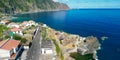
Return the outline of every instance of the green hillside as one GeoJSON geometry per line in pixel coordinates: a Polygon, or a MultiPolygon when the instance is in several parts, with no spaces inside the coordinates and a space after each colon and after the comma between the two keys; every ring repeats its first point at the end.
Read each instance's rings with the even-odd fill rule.
{"type": "Polygon", "coordinates": [[[0,0],[0,13],[4,13],[11,14],[17,12],[15,13],[23,12],[34,11],[47,10],[53,10],[57,9],[58,10],[62,10],[69,9],[69,7],[65,4],[57,2],[55,2],[51,0],[0,0]]]}

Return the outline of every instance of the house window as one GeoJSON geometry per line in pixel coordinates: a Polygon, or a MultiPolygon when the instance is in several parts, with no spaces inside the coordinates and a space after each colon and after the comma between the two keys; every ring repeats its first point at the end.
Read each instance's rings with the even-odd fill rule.
{"type": "Polygon", "coordinates": [[[10,54],[11,56],[14,52],[13,48],[11,51],[10,49],[10,54]]]}
{"type": "Polygon", "coordinates": [[[18,51],[18,47],[16,47],[16,51],[18,51]]]}

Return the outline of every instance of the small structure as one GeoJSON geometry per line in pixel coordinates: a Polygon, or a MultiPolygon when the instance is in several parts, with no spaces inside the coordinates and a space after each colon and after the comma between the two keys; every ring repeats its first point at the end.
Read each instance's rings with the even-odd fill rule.
{"type": "Polygon", "coordinates": [[[1,23],[2,24],[7,24],[11,22],[8,20],[1,20],[0,24],[1,23]]]}
{"type": "Polygon", "coordinates": [[[20,45],[20,41],[16,40],[2,40],[4,41],[0,41],[0,58],[4,60],[5,59],[9,59],[7,60],[11,59],[15,59],[17,57],[17,53],[18,55],[20,50],[21,50],[22,45],[20,45]]]}
{"type": "Polygon", "coordinates": [[[17,24],[13,22],[12,22],[8,24],[7,27],[12,28],[17,28],[21,27],[17,24]]]}
{"type": "Polygon", "coordinates": [[[42,27],[47,27],[46,23],[45,25],[44,23],[42,27]]]}
{"type": "Polygon", "coordinates": [[[36,23],[32,20],[28,21],[23,21],[25,22],[21,23],[21,26],[25,26],[26,27],[34,25],[36,25],[36,23]]]}
{"type": "Polygon", "coordinates": [[[26,21],[25,21],[21,23],[21,26],[28,27],[29,25],[30,24],[26,21]]]}
{"type": "Polygon", "coordinates": [[[29,21],[28,21],[30,26],[37,24],[32,20],[31,20],[29,21]]]}
{"type": "Polygon", "coordinates": [[[23,35],[22,30],[19,28],[12,28],[11,31],[12,32],[15,34],[18,34],[23,35]]]}
{"type": "Polygon", "coordinates": [[[97,38],[92,36],[90,36],[85,38],[83,37],[80,38],[80,41],[77,41],[78,44],[76,45],[77,47],[77,51],[83,55],[93,53],[97,50],[99,49],[100,45],[100,44],[97,38]]]}
{"type": "Polygon", "coordinates": [[[53,54],[53,52],[52,41],[50,40],[42,40],[41,49],[41,53],[44,54],[53,54]]]}

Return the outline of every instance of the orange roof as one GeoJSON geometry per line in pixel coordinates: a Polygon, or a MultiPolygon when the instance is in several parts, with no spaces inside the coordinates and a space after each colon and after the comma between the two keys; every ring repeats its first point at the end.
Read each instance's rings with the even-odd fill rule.
{"type": "Polygon", "coordinates": [[[4,41],[0,41],[0,46],[4,44],[7,40],[2,40],[4,41]]]}
{"type": "Polygon", "coordinates": [[[10,50],[17,47],[20,43],[20,41],[16,40],[3,40],[5,41],[1,41],[0,44],[0,49],[10,50]]]}
{"type": "Polygon", "coordinates": [[[12,28],[11,31],[13,32],[22,30],[19,28],[12,28]]]}
{"type": "Polygon", "coordinates": [[[25,25],[29,22],[26,21],[25,20],[22,24],[23,25],[25,25]]]}

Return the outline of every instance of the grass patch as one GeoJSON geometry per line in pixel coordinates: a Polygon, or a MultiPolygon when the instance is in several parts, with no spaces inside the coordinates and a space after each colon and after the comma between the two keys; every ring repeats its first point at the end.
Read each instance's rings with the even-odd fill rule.
{"type": "Polygon", "coordinates": [[[42,34],[43,39],[45,39],[47,35],[47,33],[46,28],[42,28],[41,33],[42,31],[41,35],[42,34]]]}
{"type": "Polygon", "coordinates": [[[26,44],[27,40],[27,39],[22,37],[22,36],[15,34],[13,35],[13,39],[21,41],[22,44],[26,44]]]}
{"type": "Polygon", "coordinates": [[[8,30],[11,29],[6,26],[1,24],[0,25],[0,38],[4,37],[3,36],[3,32],[8,30]]]}
{"type": "Polygon", "coordinates": [[[55,44],[57,55],[61,57],[59,58],[62,60],[64,60],[64,57],[60,49],[60,48],[55,39],[53,39],[53,43],[55,44]]]}
{"type": "Polygon", "coordinates": [[[62,40],[60,40],[60,44],[62,44],[62,40]]]}
{"type": "Polygon", "coordinates": [[[56,41],[56,40],[53,39],[53,43],[55,44],[57,54],[59,55],[60,51],[60,48],[56,41]]]}
{"type": "Polygon", "coordinates": [[[70,56],[76,60],[96,60],[93,58],[93,54],[91,54],[81,55],[80,53],[74,52],[75,53],[71,53],[70,56]]]}
{"type": "Polygon", "coordinates": [[[61,60],[64,60],[64,57],[62,53],[61,54],[60,58],[61,56],[61,60]]]}
{"type": "Polygon", "coordinates": [[[1,33],[6,30],[10,30],[9,29],[8,27],[4,25],[0,25],[0,33],[1,33]]]}

